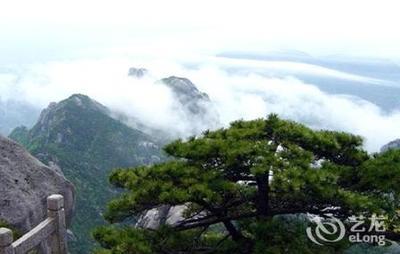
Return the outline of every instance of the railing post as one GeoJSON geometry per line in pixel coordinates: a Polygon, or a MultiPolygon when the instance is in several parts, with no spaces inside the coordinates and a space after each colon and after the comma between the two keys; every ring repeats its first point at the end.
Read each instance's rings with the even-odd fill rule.
{"type": "Polygon", "coordinates": [[[11,230],[6,228],[0,228],[0,254],[14,254],[14,249],[12,245],[13,241],[13,235],[11,230]]]}
{"type": "Polygon", "coordinates": [[[55,219],[56,223],[56,230],[52,238],[51,245],[52,253],[57,254],[67,254],[67,233],[65,220],[64,201],[63,196],[56,194],[57,195],[52,195],[47,198],[48,217],[55,219]]]}

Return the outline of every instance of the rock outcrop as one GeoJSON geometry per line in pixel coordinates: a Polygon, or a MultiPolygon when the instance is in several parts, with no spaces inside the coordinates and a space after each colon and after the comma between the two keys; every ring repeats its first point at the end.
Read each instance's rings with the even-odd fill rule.
{"type": "Polygon", "coordinates": [[[207,106],[209,106],[210,101],[209,96],[205,93],[200,92],[197,88],[189,79],[175,76],[169,76],[171,77],[161,79],[161,82],[171,89],[172,93],[176,96],[181,105],[188,109],[189,113],[194,114],[192,115],[206,114],[208,110],[207,106]]]}
{"type": "Polygon", "coordinates": [[[139,68],[131,67],[128,72],[128,76],[131,76],[137,78],[143,78],[144,76],[148,74],[148,70],[144,68],[139,68]]]}
{"type": "Polygon", "coordinates": [[[68,225],[71,221],[74,208],[74,187],[60,172],[43,164],[27,152],[23,147],[7,138],[0,136],[0,219],[5,221],[20,231],[24,233],[28,231],[34,227],[47,217],[46,198],[52,194],[60,194],[64,196],[65,202],[65,207],[68,225]]]}
{"type": "Polygon", "coordinates": [[[400,139],[395,139],[397,140],[392,141],[385,145],[381,148],[381,152],[386,152],[387,150],[394,149],[400,149],[400,139]]]}
{"type": "Polygon", "coordinates": [[[183,121],[191,124],[187,124],[192,128],[187,130],[187,135],[195,135],[200,133],[206,129],[213,129],[220,126],[219,117],[217,110],[207,94],[200,91],[189,79],[181,77],[171,76],[170,77],[161,79],[158,83],[160,83],[168,87],[171,91],[175,99],[176,108],[175,112],[181,112],[183,121]]]}
{"type": "MultiPolygon", "coordinates": [[[[170,109],[178,120],[179,119],[181,128],[177,128],[177,130],[160,130],[154,129],[147,124],[142,122],[138,119],[132,119],[132,117],[124,117],[118,116],[122,121],[132,126],[132,121],[135,125],[133,126],[143,131],[160,140],[171,140],[184,136],[190,136],[197,135],[208,129],[214,129],[221,126],[220,117],[217,109],[214,103],[207,94],[198,89],[192,81],[185,77],[171,76],[164,78],[158,80],[151,72],[144,68],[131,67],[128,72],[128,76],[137,79],[148,78],[148,82],[152,80],[157,85],[166,87],[170,90],[172,98],[171,108],[170,109]]],[[[141,83],[145,85],[149,83],[141,83]]]]}
{"type": "Polygon", "coordinates": [[[179,206],[173,206],[165,205],[160,207],[149,210],[141,215],[138,219],[136,226],[139,227],[152,229],[156,229],[162,225],[174,225],[178,223],[184,219],[182,214],[186,207],[181,205],[179,206]]]}

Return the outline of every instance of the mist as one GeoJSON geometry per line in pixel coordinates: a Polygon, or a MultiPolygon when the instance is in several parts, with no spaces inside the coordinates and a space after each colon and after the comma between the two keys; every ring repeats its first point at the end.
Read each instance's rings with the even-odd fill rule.
{"type": "MultiPolygon", "coordinates": [[[[292,76],[280,78],[269,78],[250,72],[245,74],[228,72],[226,68],[230,63],[200,59],[191,59],[192,63],[197,61],[197,66],[188,67],[188,58],[184,63],[179,61],[139,60],[123,58],[109,58],[105,59],[85,59],[70,61],[60,61],[28,65],[5,74],[0,74],[0,90],[2,101],[10,98],[28,103],[44,109],[50,102],[62,100],[75,93],[85,94],[105,105],[115,112],[122,113],[154,129],[158,129],[177,137],[185,137],[198,134],[205,130],[228,126],[230,122],[239,119],[249,120],[264,117],[271,113],[278,113],[281,117],[304,123],[313,128],[345,131],[360,135],[365,138],[365,148],[371,152],[378,152],[381,146],[399,137],[400,111],[385,112],[377,106],[365,100],[352,96],[327,94],[312,84],[307,84],[292,76]],[[177,102],[169,88],[156,82],[162,78],[172,75],[189,78],[199,90],[208,94],[211,100],[209,107],[216,111],[219,117],[218,121],[212,121],[206,117],[193,119],[177,102]],[[149,75],[139,80],[128,76],[129,67],[143,67],[149,69],[149,75]]],[[[322,76],[336,75],[337,73],[312,67],[306,70],[322,76]]],[[[339,77],[345,79],[362,79],[366,82],[376,83],[376,80],[371,80],[366,77],[356,77],[338,73],[339,77]]],[[[249,65],[245,60],[242,65],[249,65]]]]}

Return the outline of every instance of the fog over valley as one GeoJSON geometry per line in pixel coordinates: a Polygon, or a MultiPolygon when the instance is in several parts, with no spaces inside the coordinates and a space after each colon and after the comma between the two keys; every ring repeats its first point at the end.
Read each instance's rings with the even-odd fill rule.
{"type": "Polygon", "coordinates": [[[33,125],[41,109],[45,108],[50,102],[62,100],[76,93],[85,94],[107,106],[116,113],[128,116],[127,123],[134,126],[139,122],[154,129],[158,129],[177,137],[186,137],[199,134],[206,129],[214,129],[225,126],[237,119],[253,119],[267,116],[270,113],[276,113],[285,118],[298,121],[317,129],[327,129],[351,132],[363,136],[366,141],[365,147],[372,152],[379,151],[381,146],[399,137],[400,116],[399,95],[400,68],[392,62],[373,59],[350,59],[344,63],[332,57],[314,58],[305,53],[299,56],[299,52],[282,51],[256,55],[240,53],[222,53],[216,56],[206,56],[181,59],[158,59],[131,57],[54,61],[37,64],[28,64],[18,68],[13,67],[5,68],[0,72],[0,85],[2,112],[1,130],[5,135],[15,127],[22,125],[33,125]],[[210,109],[199,117],[193,118],[191,112],[185,110],[169,87],[160,85],[158,81],[171,76],[188,78],[199,91],[207,94],[210,101],[205,106],[210,109]],[[141,77],[128,76],[128,71],[130,67],[146,68],[147,72],[141,77]],[[390,76],[375,75],[368,69],[374,69],[380,73],[389,72],[390,76]]]}

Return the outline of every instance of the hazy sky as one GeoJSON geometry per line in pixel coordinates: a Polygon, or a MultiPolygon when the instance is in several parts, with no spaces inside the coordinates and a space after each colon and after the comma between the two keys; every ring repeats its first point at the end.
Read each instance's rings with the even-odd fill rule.
{"type": "Polygon", "coordinates": [[[229,50],[252,51],[267,51],[273,49],[294,49],[322,55],[341,54],[379,56],[394,58],[400,57],[400,53],[397,47],[400,43],[400,34],[398,30],[400,19],[398,12],[400,5],[398,1],[382,0],[371,1],[365,0],[336,0],[332,1],[316,0],[288,1],[290,0],[268,1],[247,0],[243,1],[221,0],[217,1],[205,0],[199,1],[179,0],[157,1],[152,0],[140,1],[95,1],[89,0],[81,1],[71,0],[67,1],[47,0],[25,1],[2,1],[0,8],[0,45],[1,63],[42,61],[81,56],[98,56],[102,54],[139,54],[175,55],[212,53],[229,50]]]}
{"type": "Polygon", "coordinates": [[[40,108],[46,107],[49,102],[62,100],[74,93],[84,93],[99,101],[112,109],[141,120],[147,125],[187,135],[191,130],[212,127],[206,120],[195,122],[185,114],[177,112],[176,99],[154,82],[160,78],[175,75],[190,78],[201,91],[209,95],[220,117],[221,124],[225,126],[231,121],[241,118],[248,119],[263,117],[272,112],[277,113],[283,117],[309,124],[313,127],[353,132],[364,137],[368,151],[378,151],[381,146],[399,137],[400,109],[385,111],[370,102],[351,96],[325,93],[312,84],[306,84],[289,73],[299,73],[338,80],[356,81],[369,85],[380,85],[379,80],[308,64],[283,62],[264,62],[239,59],[218,59],[211,56],[226,51],[267,52],[273,50],[299,50],[318,56],[343,55],[370,56],[400,60],[399,1],[338,0],[330,1],[318,0],[240,1],[228,0],[210,1],[169,0],[113,1],[71,0],[67,1],[49,0],[21,1],[3,1],[0,6],[0,100],[16,99],[26,101],[40,108]],[[226,70],[235,67],[262,69],[268,72],[288,72],[287,77],[278,79],[260,76],[255,73],[231,73],[226,70]],[[135,80],[127,76],[128,67],[147,67],[153,75],[147,80],[135,80]],[[186,68],[191,61],[198,64],[195,68],[186,68]]]}

